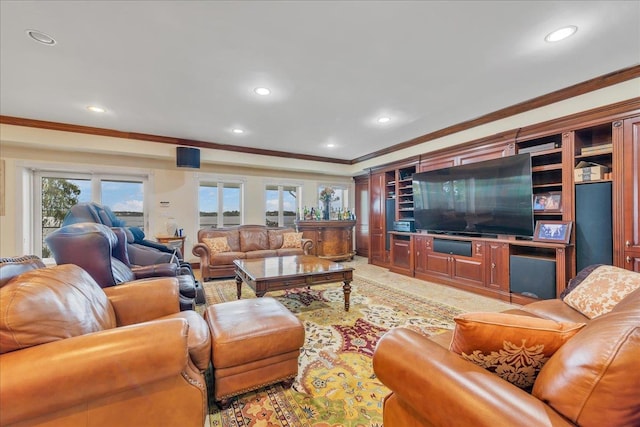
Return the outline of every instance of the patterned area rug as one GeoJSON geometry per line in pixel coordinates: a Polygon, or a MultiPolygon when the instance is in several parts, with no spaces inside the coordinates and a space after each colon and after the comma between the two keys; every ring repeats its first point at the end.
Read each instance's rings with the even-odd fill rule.
{"type": "MultiPolygon", "coordinates": [[[[341,283],[267,293],[278,300],[301,319],[305,326],[306,341],[300,355],[298,376],[290,390],[278,384],[236,397],[228,410],[220,410],[214,403],[210,404],[210,425],[218,427],[281,426],[301,427],[305,426],[322,427],[382,427],[382,401],[388,390],[377,379],[373,372],[371,360],[376,343],[385,332],[394,327],[406,327],[427,335],[436,335],[453,328],[453,317],[463,312],[447,305],[400,291],[355,275],[352,287],[350,312],[345,312],[342,287],[341,283]]],[[[204,286],[208,305],[236,299],[236,286],[233,280],[206,282],[204,286]]],[[[255,293],[243,283],[242,298],[255,298],[255,293]]]]}

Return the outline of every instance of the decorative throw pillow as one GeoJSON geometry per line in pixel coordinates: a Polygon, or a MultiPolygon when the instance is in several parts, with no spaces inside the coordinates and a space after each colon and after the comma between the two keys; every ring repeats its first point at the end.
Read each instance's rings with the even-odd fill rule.
{"type": "Polygon", "coordinates": [[[546,319],[503,313],[468,313],[454,318],[456,324],[450,346],[450,350],[521,388],[528,389],[534,384],[537,374],[547,361],[563,344],[577,333],[586,324],[580,323],[558,322],[546,319]]]}
{"type": "Polygon", "coordinates": [[[226,237],[216,237],[214,238],[203,238],[203,242],[209,249],[211,255],[215,255],[222,252],[230,252],[231,248],[229,245],[226,237]]]}
{"type": "Polygon", "coordinates": [[[300,248],[303,246],[301,241],[303,233],[301,232],[297,233],[293,232],[294,233],[283,233],[283,241],[282,248],[300,248]]]}
{"type": "Polygon", "coordinates": [[[609,312],[623,299],[629,294],[640,287],[640,274],[617,267],[606,265],[600,265],[592,271],[567,295],[562,299],[566,304],[578,311],[590,319],[600,316],[609,312]]]}

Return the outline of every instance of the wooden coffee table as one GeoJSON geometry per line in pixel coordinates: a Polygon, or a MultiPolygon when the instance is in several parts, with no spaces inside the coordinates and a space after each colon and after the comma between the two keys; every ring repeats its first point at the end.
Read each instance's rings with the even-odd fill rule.
{"type": "Polygon", "coordinates": [[[255,291],[257,297],[262,297],[267,292],[302,287],[307,287],[315,285],[342,281],[345,306],[345,311],[349,311],[350,303],[351,283],[354,269],[332,261],[309,255],[300,255],[296,256],[272,257],[267,258],[234,260],[237,286],[237,298],[241,299],[241,288],[244,281],[255,291]]]}

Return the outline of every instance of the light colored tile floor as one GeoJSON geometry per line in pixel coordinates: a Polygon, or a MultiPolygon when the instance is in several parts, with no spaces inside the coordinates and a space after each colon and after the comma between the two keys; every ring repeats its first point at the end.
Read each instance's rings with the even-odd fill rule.
{"type": "Polygon", "coordinates": [[[476,294],[448,286],[434,283],[414,278],[391,272],[388,269],[369,264],[367,258],[356,256],[353,261],[341,262],[346,265],[353,266],[356,274],[361,276],[417,295],[422,296],[456,307],[465,311],[489,311],[496,312],[518,307],[519,305],[510,303],[476,294]]]}

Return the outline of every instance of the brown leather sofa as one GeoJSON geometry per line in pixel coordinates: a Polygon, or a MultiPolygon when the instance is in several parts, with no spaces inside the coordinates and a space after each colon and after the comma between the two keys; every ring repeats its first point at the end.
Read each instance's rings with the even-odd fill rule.
{"type": "Polygon", "coordinates": [[[301,239],[301,244],[299,248],[282,248],[283,242],[283,233],[295,233],[295,229],[289,228],[270,227],[259,225],[241,225],[232,227],[220,228],[207,228],[199,230],[197,236],[198,242],[193,248],[192,253],[200,258],[200,266],[203,280],[225,277],[232,277],[235,273],[233,261],[237,259],[263,258],[277,256],[300,255],[308,255],[313,246],[313,241],[309,239],[301,239]],[[203,239],[220,238],[226,238],[229,248],[223,252],[213,253],[203,239]]]}
{"type": "Polygon", "coordinates": [[[207,389],[204,374],[210,363],[210,332],[204,319],[194,311],[179,311],[179,294],[177,278],[157,278],[101,289],[89,274],[76,265],[63,265],[45,268],[36,256],[0,260],[0,421],[0,425],[59,426],[117,426],[166,425],[203,427],[207,408],[207,389]]]}
{"type": "MultiPolygon", "coordinates": [[[[636,289],[623,299],[609,312],[590,319],[568,305],[561,299],[538,301],[507,312],[513,314],[550,319],[560,322],[587,323],[584,327],[558,349],[540,370],[530,393],[467,360],[432,340],[416,332],[401,328],[391,330],[381,338],[374,354],[373,364],[376,375],[392,391],[384,400],[384,427],[439,426],[465,425],[474,426],[625,426],[640,426],[640,289],[636,289]]],[[[625,280],[639,281],[640,274],[627,272],[625,280]]],[[[446,342],[441,337],[437,337],[440,343],[446,342]]]]}

